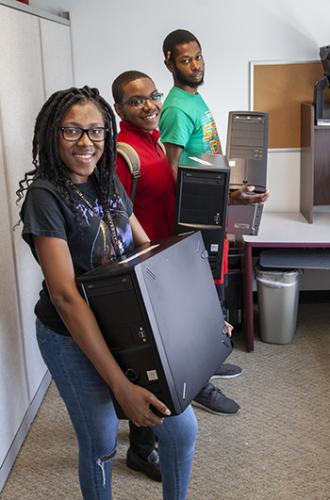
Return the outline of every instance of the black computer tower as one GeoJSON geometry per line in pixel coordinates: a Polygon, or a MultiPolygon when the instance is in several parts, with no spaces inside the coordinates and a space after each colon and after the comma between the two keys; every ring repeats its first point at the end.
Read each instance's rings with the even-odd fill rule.
{"type": "MultiPolygon", "coordinates": [[[[231,343],[227,336],[222,312],[218,299],[201,233],[197,232],[152,243],[137,251],[127,259],[117,263],[101,266],[78,278],[78,284],[83,295],[93,311],[106,341],[117,362],[131,381],[148,389],[169,407],[173,415],[181,413],[192,400],[231,351],[231,343]]],[[[123,416],[117,406],[119,416],[123,416]]]]}
{"type": "Polygon", "coordinates": [[[230,243],[229,249],[228,262],[228,274],[226,275],[226,279],[224,293],[224,306],[226,314],[226,320],[234,327],[234,331],[238,331],[242,328],[243,304],[243,276],[242,265],[243,247],[238,247],[230,243]]]}
{"type": "Polygon", "coordinates": [[[219,155],[203,154],[199,156],[191,156],[185,155],[181,160],[178,168],[177,189],[176,224],[176,233],[182,233],[193,230],[201,230],[205,244],[209,257],[209,261],[214,280],[220,280],[224,237],[226,230],[226,219],[228,200],[230,170],[226,157],[219,155]]]}

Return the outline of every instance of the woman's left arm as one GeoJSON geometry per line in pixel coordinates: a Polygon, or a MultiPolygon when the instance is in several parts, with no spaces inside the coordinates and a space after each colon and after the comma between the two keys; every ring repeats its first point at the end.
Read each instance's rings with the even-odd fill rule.
{"type": "Polygon", "coordinates": [[[149,238],[138,220],[134,214],[133,212],[132,214],[129,219],[129,220],[132,230],[135,246],[139,246],[145,243],[146,243],[150,242],[150,238],[149,238]]]}

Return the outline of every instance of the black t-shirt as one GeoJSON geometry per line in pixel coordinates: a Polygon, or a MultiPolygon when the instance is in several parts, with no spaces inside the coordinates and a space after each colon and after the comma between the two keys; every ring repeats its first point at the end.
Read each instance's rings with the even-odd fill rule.
{"type": "MultiPolygon", "coordinates": [[[[109,228],[102,218],[104,214],[92,181],[77,185],[78,189],[83,193],[93,208],[89,208],[82,200],[77,203],[78,214],[73,211],[55,185],[48,181],[38,179],[30,185],[23,207],[23,239],[28,243],[35,258],[37,257],[33,242],[33,236],[44,236],[60,238],[68,242],[76,277],[98,266],[110,262],[114,255],[114,250],[111,240],[109,228]]],[[[125,254],[129,254],[133,249],[133,238],[129,218],[132,213],[132,203],[115,174],[115,192],[109,200],[109,207],[119,238],[123,243],[125,254]]],[[[39,299],[35,307],[36,316],[48,327],[62,334],[69,334],[51,301],[45,282],[43,282],[39,299]]]]}

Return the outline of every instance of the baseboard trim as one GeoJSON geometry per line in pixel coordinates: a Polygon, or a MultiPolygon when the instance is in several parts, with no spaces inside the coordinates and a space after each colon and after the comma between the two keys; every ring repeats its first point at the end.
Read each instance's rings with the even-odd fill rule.
{"type": "Polygon", "coordinates": [[[32,423],[36,416],[46,393],[51,381],[50,373],[47,371],[36,393],[27,410],[20,426],[12,442],[5,459],[1,465],[0,470],[0,494],[4,486],[23,443],[28,433],[32,423]]]}

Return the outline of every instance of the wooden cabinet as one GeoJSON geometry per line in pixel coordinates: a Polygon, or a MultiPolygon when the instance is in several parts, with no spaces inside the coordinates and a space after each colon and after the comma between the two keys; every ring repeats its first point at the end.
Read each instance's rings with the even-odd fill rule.
{"type": "Polygon", "coordinates": [[[315,125],[314,106],[312,103],[302,103],[301,108],[301,175],[300,198],[300,210],[309,223],[313,223],[313,210],[315,206],[319,206],[330,205],[330,126],[323,126],[315,125]]]}

